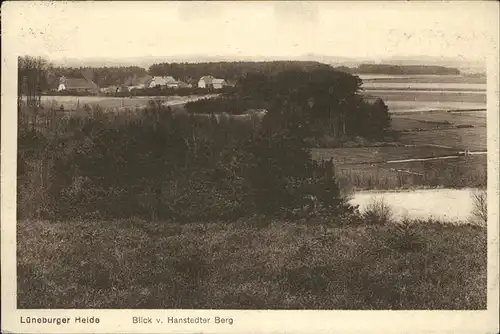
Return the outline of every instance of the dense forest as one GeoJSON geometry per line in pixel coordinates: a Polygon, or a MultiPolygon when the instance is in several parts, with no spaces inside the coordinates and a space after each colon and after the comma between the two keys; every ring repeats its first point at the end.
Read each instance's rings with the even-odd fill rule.
{"type": "Polygon", "coordinates": [[[84,77],[95,82],[98,86],[103,87],[114,85],[123,85],[127,79],[135,76],[139,77],[147,75],[146,69],[136,66],[132,66],[128,67],[84,67],[76,68],[56,67],[51,69],[51,76],[55,79],[50,83],[52,88],[57,86],[58,82],[58,78],[62,76],[79,78],[84,77]]]}
{"type": "Polygon", "coordinates": [[[416,75],[420,74],[425,75],[460,75],[460,69],[455,68],[439,66],[417,65],[405,65],[375,64],[362,64],[357,67],[345,67],[347,66],[336,67],[336,69],[347,73],[360,74],[377,74],[400,75],[416,75]]]}
{"type": "Polygon", "coordinates": [[[250,73],[240,80],[236,91],[222,96],[216,99],[196,101],[186,104],[187,110],[193,113],[217,113],[242,114],[248,109],[257,109],[264,108],[269,110],[269,120],[275,119],[305,136],[323,136],[327,134],[335,138],[360,136],[368,138],[378,138],[383,136],[390,127],[390,118],[387,106],[379,99],[369,103],[359,92],[361,84],[359,77],[355,76],[329,68],[308,71],[300,70],[289,70],[273,74],[250,73]]]}
{"type": "Polygon", "coordinates": [[[308,71],[318,69],[325,69],[331,66],[317,62],[295,61],[276,61],[262,62],[221,62],[199,63],[162,63],[152,65],[149,69],[149,74],[154,75],[170,75],[180,80],[188,81],[193,78],[197,80],[203,76],[210,75],[232,81],[236,81],[243,77],[249,73],[260,73],[272,75],[289,70],[301,70],[308,71]]]}

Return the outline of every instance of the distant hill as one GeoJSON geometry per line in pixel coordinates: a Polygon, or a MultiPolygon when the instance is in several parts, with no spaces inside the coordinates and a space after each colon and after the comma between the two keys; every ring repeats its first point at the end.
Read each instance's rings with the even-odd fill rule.
{"type": "Polygon", "coordinates": [[[380,64],[362,64],[357,67],[348,67],[344,66],[336,67],[337,70],[355,74],[376,74],[399,75],[460,75],[461,71],[457,68],[431,65],[402,65],[380,64]]]}

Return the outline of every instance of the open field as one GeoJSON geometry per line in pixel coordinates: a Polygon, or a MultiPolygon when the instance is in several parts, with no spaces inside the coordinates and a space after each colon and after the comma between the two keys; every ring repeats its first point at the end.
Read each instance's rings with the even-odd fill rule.
{"type": "Polygon", "coordinates": [[[327,148],[312,149],[312,155],[313,159],[323,160],[332,159],[335,165],[354,164],[361,164],[380,163],[392,160],[396,160],[414,158],[424,158],[441,156],[446,155],[453,155],[458,153],[456,150],[438,147],[407,147],[402,146],[398,147],[370,147],[348,148],[339,148],[325,149],[327,148]]]}
{"type": "Polygon", "coordinates": [[[388,82],[410,83],[415,84],[422,83],[431,84],[440,83],[444,83],[451,84],[449,83],[462,84],[486,84],[486,76],[477,76],[455,75],[388,75],[366,74],[360,74],[359,77],[365,82],[375,82],[379,83],[388,82]]]}
{"type": "Polygon", "coordinates": [[[337,176],[344,188],[361,189],[391,189],[433,187],[461,188],[466,187],[482,187],[486,186],[487,162],[486,155],[466,156],[456,156],[460,151],[487,151],[486,111],[460,112],[447,112],[451,110],[469,110],[486,109],[485,78],[457,76],[378,76],[360,76],[366,80],[364,86],[370,88],[367,93],[382,97],[391,111],[391,128],[399,133],[399,144],[404,147],[372,147],[326,150],[316,154],[315,158],[332,157],[337,166],[337,176]],[[435,156],[450,157],[445,159],[422,161],[412,161],[393,163],[383,163],[383,161],[430,157],[435,156]],[[451,92],[460,89],[465,92],[451,92]],[[417,89],[427,89],[427,91],[417,91],[417,89]]]}
{"type": "Polygon", "coordinates": [[[458,156],[465,150],[485,152],[487,148],[486,113],[482,112],[409,112],[400,114],[393,114],[391,125],[394,130],[399,131],[399,146],[368,147],[320,149],[312,149],[312,155],[314,159],[332,159],[337,169],[337,176],[343,189],[361,190],[414,188],[427,187],[447,187],[451,188],[474,187],[482,187],[486,186],[487,162],[487,155],[458,156]],[[392,163],[385,163],[388,161],[427,158],[433,157],[447,157],[442,159],[423,161],[412,161],[392,163]]]}
{"type": "Polygon", "coordinates": [[[73,110],[82,107],[86,104],[91,105],[98,105],[104,109],[127,108],[145,107],[150,100],[161,100],[165,101],[165,105],[175,105],[184,104],[190,101],[194,101],[203,98],[207,98],[215,96],[213,93],[212,95],[198,96],[158,96],[154,97],[146,96],[141,96],[129,98],[130,97],[114,97],[92,96],[42,96],[42,104],[46,107],[59,109],[62,104],[65,110],[73,110]]]}
{"type": "Polygon", "coordinates": [[[67,308],[208,309],[410,309],[486,309],[486,228],[469,225],[456,226],[431,222],[418,222],[402,225],[391,223],[370,226],[362,224],[349,227],[328,227],[315,223],[272,221],[261,218],[231,222],[181,224],[135,220],[50,222],[33,220],[17,222],[17,252],[18,308],[67,308]]]}
{"type": "Polygon", "coordinates": [[[419,129],[450,128],[459,126],[486,127],[487,116],[485,112],[460,112],[452,113],[444,111],[438,111],[434,112],[417,112],[398,114],[391,114],[391,129],[398,131],[405,131],[419,129]]]}
{"type": "Polygon", "coordinates": [[[372,90],[373,89],[396,89],[403,90],[412,89],[416,90],[437,91],[445,90],[454,91],[470,91],[485,92],[487,87],[485,83],[455,83],[441,82],[433,83],[417,82],[410,80],[403,82],[399,81],[395,83],[395,79],[393,80],[376,80],[363,82],[363,88],[372,90]]]}
{"type": "Polygon", "coordinates": [[[379,97],[386,101],[396,100],[399,101],[420,101],[431,102],[436,101],[450,103],[448,102],[473,103],[482,103],[486,106],[486,93],[482,94],[461,92],[448,92],[444,93],[439,91],[431,91],[415,92],[400,90],[389,91],[387,90],[382,91],[372,90],[374,91],[368,90],[365,92],[379,97]]]}
{"type": "Polygon", "coordinates": [[[430,111],[441,110],[445,111],[452,110],[480,110],[478,109],[486,110],[486,104],[481,102],[440,101],[416,101],[408,100],[404,101],[398,100],[383,100],[389,108],[389,113],[400,113],[420,111],[430,111]]]}
{"type": "Polygon", "coordinates": [[[360,77],[364,80],[363,87],[368,94],[381,97],[387,104],[390,112],[402,112],[416,110],[424,111],[427,110],[451,110],[474,109],[486,109],[486,78],[461,76],[405,76],[361,75],[360,77]]]}
{"type": "Polygon", "coordinates": [[[338,179],[341,187],[349,192],[357,190],[381,190],[443,187],[450,188],[485,187],[487,180],[487,155],[476,155],[465,157],[457,157],[449,159],[445,159],[391,163],[361,164],[351,164],[339,165],[336,167],[338,179]]]}
{"type": "Polygon", "coordinates": [[[440,130],[434,130],[415,132],[405,132],[401,133],[400,141],[405,144],[420,145],[424,145],[433,144],[445,146],[460,150],[483,151],[487,151],[487,132],[485,127],[478,127],[474,128],[459,128],[440,130]]]}

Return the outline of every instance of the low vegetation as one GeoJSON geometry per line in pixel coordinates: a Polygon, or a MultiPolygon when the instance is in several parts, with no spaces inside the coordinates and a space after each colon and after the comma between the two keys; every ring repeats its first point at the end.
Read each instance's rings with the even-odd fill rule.
{"type": "Polygon", "coordinates": [[[459,157],[452,159],[406,162],[386,164],[382,163],[372,165],[368,164],[352,165],[347,164],[345,165],[337,166],[337,172],[336,177],[341,187],[348,187],[359,190],[381,190],[427,188],[474,188],[485,187],[487,183],[487,155],[476,155],[478,156],[459,157]]]}
{"type": "Polygon", "coordinates": [[[472,310],[486,309],[486,228],[466,224],[458,226],[430,221],[421,222],[363,224],[335,227],[328,227],[313,220],[296,221],[274,220],[259,216],[226,222],[181,224],[169,222],[154,222],[137,219],[109,220],[104,221],[91,219],[53,222],[34,220],[23,220],[18,223],[18,308],[77,308],[198,309],[319,309],[472,310]]]}

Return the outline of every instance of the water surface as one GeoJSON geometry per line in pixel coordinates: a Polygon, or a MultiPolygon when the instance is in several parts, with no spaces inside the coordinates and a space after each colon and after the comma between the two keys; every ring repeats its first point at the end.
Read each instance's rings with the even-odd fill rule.
{"type": "Polygon", "coordinates": [[[394,219],[400,219],[406,217],[414,219],[436,219],[448,222],[464,222],[471,218],[471,213],[473,209],[472,193],[476,190],[468,187],[467,189],[428,189],[405,191],[361,191],[354,194],[350,204],[358,205],[361,212],[371,203],[375,200],[383,199],[391,208],[394,213],[394,219]]]}

